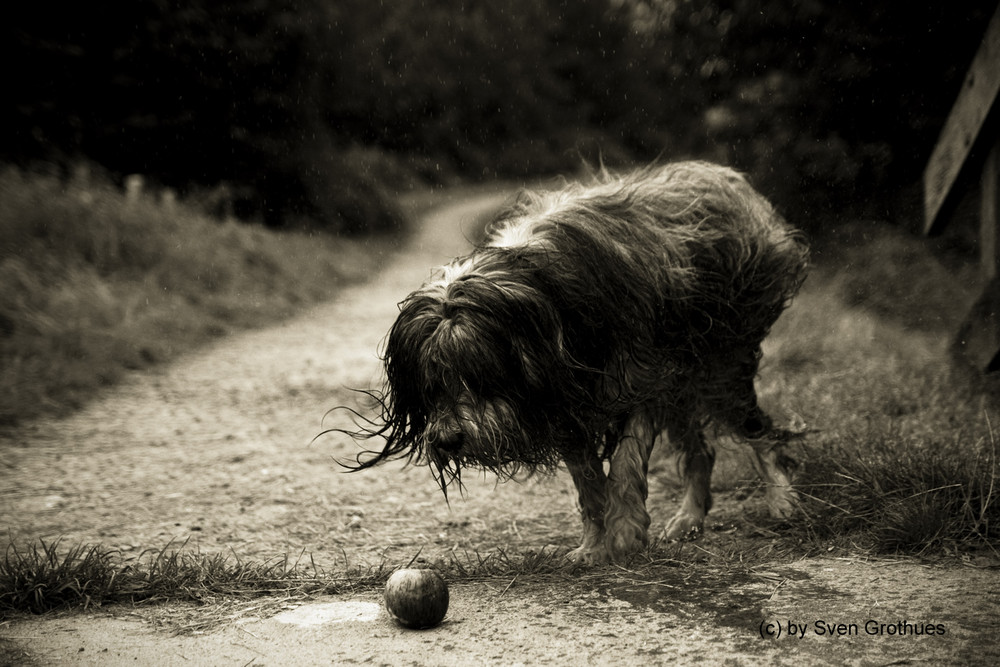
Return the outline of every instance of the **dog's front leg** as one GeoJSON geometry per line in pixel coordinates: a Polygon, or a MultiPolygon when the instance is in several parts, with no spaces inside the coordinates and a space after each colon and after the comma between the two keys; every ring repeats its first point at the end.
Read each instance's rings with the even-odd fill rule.
{"type": "Polygon", "coordinates": [[[787,519],[793,516],[798,506],[798,496],[791,482],[792,473],[797,463],[785,453],[785,445],[789,440],[802,437],[797,433],[771,427],[762,437],[748,439],[755,453],[758,473],[765,483],[765,498],[771,515],[776,518],[787,519]]]}
{"type": "Polygon", "coordinates": [[[648,494],[648,461],[656,436],[649,419],[640,413],[631,415],[626,422],[623,435],[611,455],[606,508],[604,516],[605,538],[605,547],[611,560],[616,560],[647,545],[650,518],[646,508],[646,501],[648,494]]]}
{"type": "Polygon", "coordinates": [[[581,546],[567,554],[568,560],[588,564],[601,564],[609,559],[604,547],[604,518],[607,480],[600,457],[596,453],[588,452],[576,457],[566,457],[566,463],[577,490],[583,527],[583,538],[581,546]]]}

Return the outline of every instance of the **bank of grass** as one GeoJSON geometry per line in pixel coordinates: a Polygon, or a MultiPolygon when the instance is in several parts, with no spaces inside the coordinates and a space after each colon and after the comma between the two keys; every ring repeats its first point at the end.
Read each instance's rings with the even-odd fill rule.
{"type": "Polygon", "coordinates": [[[954,553],[983,548],[994,553],[1000,539],[1000,467],[997,460],[1000,428],[1000,378],[981,375],[953,353],[952,339],[979,289],[975,263],[932,251],[932,243],[890,227],[859,227],[835,248],[826,248],[833,261],[822,258],[795,305],[778,324],[770,340],[762,387],[769,401],[788,410],[814,430],[800,448],[802,466],[796,483],[803,493],[806,519],[794,528],[827,545],[831,541],[881,553],[954,553]]]}
{"type": "Polygon", "coordinates": [[[64,179],[7,168],[0,170],[0,398],[0,425],[11,425],[42,415],[61,415],[80,406],[102,388],[115,383],[124,372],[164,362],[233,331],[267,324],[332,296],[346,284],[369,276],[392,243],[391,239],[348,240],[321,233],[275,232],[262,226],[210,218],[195,206],[146,193],[127,195],[105,178],[90,176],[64,179]]]}

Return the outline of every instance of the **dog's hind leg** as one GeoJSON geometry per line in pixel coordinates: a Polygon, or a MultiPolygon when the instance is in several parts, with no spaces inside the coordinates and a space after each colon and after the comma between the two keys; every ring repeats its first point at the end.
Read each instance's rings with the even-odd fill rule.
{"type": "Polygon", "coordinates": [[[788,518],[793,515],[798,505],[798,496],[791,483],[791,476],[796,464],[794,460],[785,454],[784,446],[789,439],[799,437],[795,433],[775,427],[770,417],[760,409],[752,378],[739,384],[738,392],[739,400],[733,402],[734,406],[720,415],[725,423],[754,448],[757,472],[766,485],[765,498],[771,515],[777,518],[788,518]]]}
{"type": "Polygon", "coordinates": [[[757,463],[758,473],[766,485],[765,498],[771,515],[777,518],[789,518],[794,514],[798,504],[798,495],[791,484],[791,474],[796,462],[785,454],[783,432],[777,431],[749,441],[754,450],[757,463]]]}
{"type": "Polygon", "coordinates": [[[624,426],[622,436],[611,455],[607,491],[607,502],[604,516],[605,542],[609,557],[613,560],[644,547],[647,543],[650,518],[646,508],[646,501],[648,494],[648,460],[657,435],[648,416],[639,412],[630,415],[624,426]]]}
{"type": "Polygon", "coordinates": [[[703,433],[697,424],[693,422],[668,425],[668,435],[672,445],[678,449],[678,468],[683,480],[685,489],[681,507],[666,525],[664,533],[667,539],[674,540],[693,538],[701,533],[705,516],[712,507],[710,484],[715,455],[711,446],[706,443],[703,433]]]}
{"type": "Polygon", "coordinates": [[[608,555],[604,547],[604,518],[607,480],[600,457],[594,452],[587,452],[577,457],[564,457],[578,493],[578,497],[583,527],[583,538],[581,546],[568,553],[567,558],[572,561],[590,564],[600,564],[607,561],[608,555]]]}

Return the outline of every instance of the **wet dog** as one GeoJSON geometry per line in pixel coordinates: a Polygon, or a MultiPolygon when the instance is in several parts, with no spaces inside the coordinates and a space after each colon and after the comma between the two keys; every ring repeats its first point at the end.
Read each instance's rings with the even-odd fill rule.
{"type": "Polygon", "coordinates": [[[801,237],[741,175],[727,168],[700,161],[653,166],[627,175],[599,174],[590,184],[519,196],[489,227],[486,241],[470,254],[452,261],[432,280],[406,298],[384,346],[386,385],[373,393],[382,413],[353,436],[384,439],[384,447],[358,455],[356,470],[398,457],[429,465],[444,493],[466,467],[486,469],[508,479],[523,470],[550,470],[565,463],[578,490],[584,541],[569,557],[586,563],[615,560],[646,545],[650,519],[646,509],[648,458],[661,432],[676,449],[685,491],[681,507],[665,528],[669,539],[698,533],[711,506],[710,479],[715,456],[703,433],[710,422],[748,441],[755,451],[771,512],[782,517],[794,510],[796,495],[790,484],[790,463],[782,448],[790,433],[777,427],[759,407],[754,385],[764,337],[800,286],[807,268],[807,249],[801,237]]]}

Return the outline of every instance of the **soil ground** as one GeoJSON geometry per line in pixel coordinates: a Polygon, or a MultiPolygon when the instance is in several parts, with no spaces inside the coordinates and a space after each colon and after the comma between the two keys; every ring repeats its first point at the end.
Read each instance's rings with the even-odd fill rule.
{"type": "MultiPolygon", "coordinates": [[[[469,478],[464,496],[445,503],[426,469],[393,465],[349,475],[336,462],[350,459],[358,448],[348,437],[313,438],[325,427],[350,427],[349,413],[334,406],[365,407],[352,389],[379,385],[379,346],[396,313],[396,304],[439,265],[468,248],[466,236],[506,195],[499,192],[454,199],[425,217],[420,230],[369,283],[348,289],[337,300],[274,328],[234,336],[157,372],[138,374],[68,419],[35,422],[0,435],[0,521],[11,544],[60,539],[66,544],[102,544],[134,555],[187,542],[186,549],[265,560],[303,553],[328,570],[496,551],[569,550],[579,537],[572,484],[565,474],[497,485],[492,479],[469,478]]],[[[0,625],[0,664],[436,664],[1000,664],[1000,581],[995,568],[859,557],[777,558],[749,568],[691,567],[701,554],[750,538],[765,546],[774,535],[760,517],[760,494],[724,493],[719,498],[708,533],[698,542],[662,546],[651,564],[534,575],[452,581],[450,611],[443,625],[429,631],[399,629],[383,612],[378,589],[273,605],[237,605],[208,629],[196,621],[206,610],[194,605],[127,606],[8,619],[0,625]]],[[[669,518],[677,501],[667,460],[653,460],[650,506],[656,531],[669,518]]]]}

